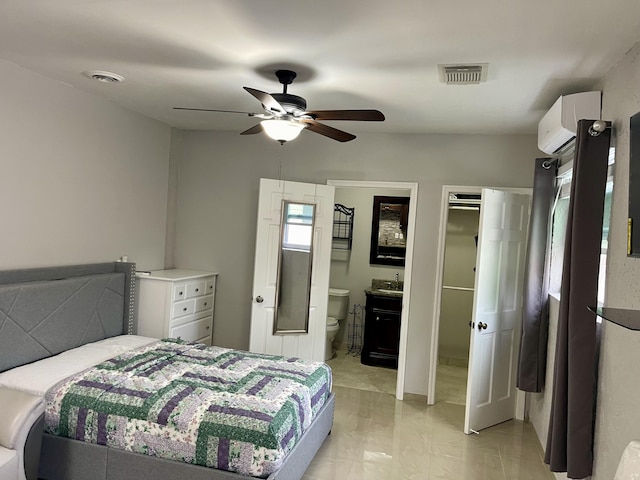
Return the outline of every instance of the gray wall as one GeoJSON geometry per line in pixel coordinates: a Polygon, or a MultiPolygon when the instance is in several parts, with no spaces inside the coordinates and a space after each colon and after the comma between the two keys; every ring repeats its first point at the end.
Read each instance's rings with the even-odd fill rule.
{"type": "MultiPolygon", "coordinates": [[[[555,352],[557,337],[557,331],[559,311],[559,297],[551,295],[549,297],[549,333],[547,345],[547,361],[546,368],[545,385],[542,392],[528,394],[529,400],[528,404],[529,420],[533,425],[543,449],[546,448],[546,441],[548,432],[552,399],[552,394],[553,376],[555,361],[555,352]]],[[[566,474],[556,474],[556,478],[566,478],[566,474]]]]}
{"type": "MultiPolygon", "coordinates": [[[[616,160],[607,270],[606,304],[614,307],[640,309],[640,259],[626,257],[627,208],[629,184],[629,117],[640,110],[640,44],[636,44],[603,80],[603,118],[613,121],[616,131],[616,160]]],[[[621,327],[605,322],[602,343],[596,424],[594,479],[612,479],[621,453],[629,440],[640,439],[640,383],[635,369],[640,363],[640,332],[631,332],[621,327]]]]}
{"type": "MultiPolygon", "coordinates": [[[[443,286],[474,288],[475,280],[475,268],[477,250],[474,237],[478,234],[479,218],[479,210],[465,210],[449,209],[448,216],[443,274],[443,286]]],[[[473,299],[473,291],[447,289],[443,288],[442,292],[439,331],[439,341],[438,356],[467,360],[469,356],[470,330],[468,323],[472,319],[473,299]]]]}
{"type": "MultiPolygon", "coordinates": [[[[354,304],[365,305],[366,301],[364,289],[370,286],[373,278],[393,280],[397,271],[401,281],[404,277],[404,267],[379,265],[371,265],[369,261],[372,219],[373,213],[373,197],[377,195],[386,196],[410,196],[410,190],[400,190],[357,187],[358,188],[336,188],[335,203],[341,203],[348,207],[355,207],[353,244],[351,252],[336,250],[332,252],[330,286],[350,290],[349,312],[354,304]]],[[[341,323],[336,340],[348,344],[348,323],[354,320],[350,314],[347,321],[341,323]]]]}
{"type": "Polygon", "coordinates": [[[213,341],[222,346],[246,348],[248,343],[259,177],[278,178],[280,171],[283,179],[324,184],[327,179],[407,181],[419,183],[414,257],[407,356],[406,392],[426,395],[429,366],[429,348],[432,324],[436,258],[442,186],[446,184],[532,187],[533,160],[538,154],[535,135],[514,136],[391,134],[362,134],[352,142],[342,144],[305,131],[296,141],[282,146],[259,135],[242,137],[237,133],[221,132],[183,131],[174,133],[180,140],[180,161],[177,202],[175,265],[185,268],[210,269],[220,273],[217,291],[213,341]]]}
{"type": "Polygon", "coordinates": [[[0,90],[2,94],[2,111],[0,115],[0,200],[1,250],[0,269],[6,269],[110,261],[126,254],[143,269],[162,268],[164,264],[169,150],[171,132],[168,126],[117,106],[111,102],[0,60],[0,90]]]}
{"type": "MultiPolygon", "coordinates": [[[[640,110],[640,42],[630,50],[605,77],[600,87],[603,92],[603,105],[602,118],[613,122],[615,130],[615,163],[614,188],[609,240],[606,281],[606,305],[640,310],[640,297],[638,293],[640,282],[640,259],[626,257],[627,208],[629,185],[629,117],[640,110]]],[[[640,439],[640,386],[635,368],[640,364],[640,332],[633,332],[605,321],[603,327],[599,374],[594,453],[594,480],[608,480],[613,478],[620,457],[628,441],[640,439]]],[[[555,330],[557,326],[557,306],[552,299],[548,358],[546,388],[544,392],[530,397],[530,416],[542,444],[546,443],[549,416],[552,378],[550,367],[554,362],[555,344],[555,330]]],[[[556,478],[566,478],[566,474],[556,474],[556,478]]]]}

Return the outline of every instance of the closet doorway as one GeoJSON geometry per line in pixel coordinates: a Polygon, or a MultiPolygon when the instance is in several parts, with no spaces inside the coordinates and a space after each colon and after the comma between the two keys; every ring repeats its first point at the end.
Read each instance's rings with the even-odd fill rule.
{"type": "MultiPolygon", "coordinates": [[[[531,190],[524,188],[506,188],[494,189],[482,187],[443,186],[437,260],[428,396],[428,404],[444,401],[465,404],[465,433],[471,433],[512,418],[523,419],[525,398],[523,392],[517,391],[512,377],[516,367],[521,309],[522,275],[531,190]],[[444,391],[438,392],[438,362],[447,367],[463,367],[467,357],[469,362],[467,382],[458,382],[456,388],[467,389],[463,403],[460,394],[451,401],[445,380],[444,391]],[[473,224],[477,225],[478,244],[473,234],[473,246],[465,256],[455,251],[455,242],[448,241],[451,231],[473,230],[473,224]],[[468,285],[466,281],[469,267],[462,262],[445,272],[445,261],[447,244],[450,248],[449,257],[462,256],[474,258],[471,268],[474,280],[468,285]],[[449,220],[459,217],[454,211],[471,211],[480,206],[477,224],[474,218],[463,229],[458,218],[457,225],[449,220]],[[447,314],[452,312],[454,317],[455,335],[463,336],[468,346],[467,353],[461,343],[453,344],[449,338],[447,314]],[[463,309],[464,302],[459,298],[457,305],[447,306],[449,296],[467,295],[472,297],[472,308],[470,313],[463,309]]],[[[462,243],[471,243],[472,231],[461,235],[462,243]]],[[[444,374],[457,372],[451,368],[443,368],[444,374]]],[[[458,377],[463,376],[458,370],[458,377]]]]}
{"type": "Polygon", "coordinates": [[[480,193],[469,193],[451,192],[449,196],[444,255],[444,261],[440,299],[440,325],[438,339],[438,357],[436,373],[435,402],[443,402],[464,405],[466,400],[466,388],[468,372],[470,333],[469,325],[472,319],[479,219],[481,198],[480,193]]]}

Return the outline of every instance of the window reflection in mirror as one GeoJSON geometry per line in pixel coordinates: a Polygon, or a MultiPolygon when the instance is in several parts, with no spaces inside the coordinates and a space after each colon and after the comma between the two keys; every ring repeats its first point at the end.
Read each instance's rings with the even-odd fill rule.
{"type": "Polygon", "coordinates": [[[308,333],[312,259],[313,255],[313,234],[315,218],[315,205],[283,200],[280,239],[279,261],[278,268],[274,328],[274,334],[298,333],[308,333]]]}
{"type": "Polygon", "coordinates": [[[409,204],[409,197],[374,196],[370,256],[370,264],[405,266],[406,245],[409,204]]]}

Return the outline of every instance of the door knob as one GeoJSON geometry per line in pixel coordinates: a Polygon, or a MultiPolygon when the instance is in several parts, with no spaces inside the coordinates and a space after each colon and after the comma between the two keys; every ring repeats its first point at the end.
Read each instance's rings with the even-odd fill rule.
{"type": "Polygon", "coordinates": [[[262,296],[257,296],[255,299],[256,302],[259,303],[263,303],[264,300],[262,296]]]}
{"type": "Polygon", "coordinates": [[[487,328],[487,324],[482,322],[479,322],[478,325],[478,330],[483,330],[487,328]]]}

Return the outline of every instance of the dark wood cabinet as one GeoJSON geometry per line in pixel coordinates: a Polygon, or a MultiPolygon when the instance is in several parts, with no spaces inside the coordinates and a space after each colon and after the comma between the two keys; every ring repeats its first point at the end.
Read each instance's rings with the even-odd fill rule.
{"type": "Polygon", "coordinates": [[[400,331],[400,324],[402,305],[402,296],[379,295],[367,293],[366,298],[365,323],[363,347],[361,357],[362,364],[388,367],[397,369],[400,331]]]}

